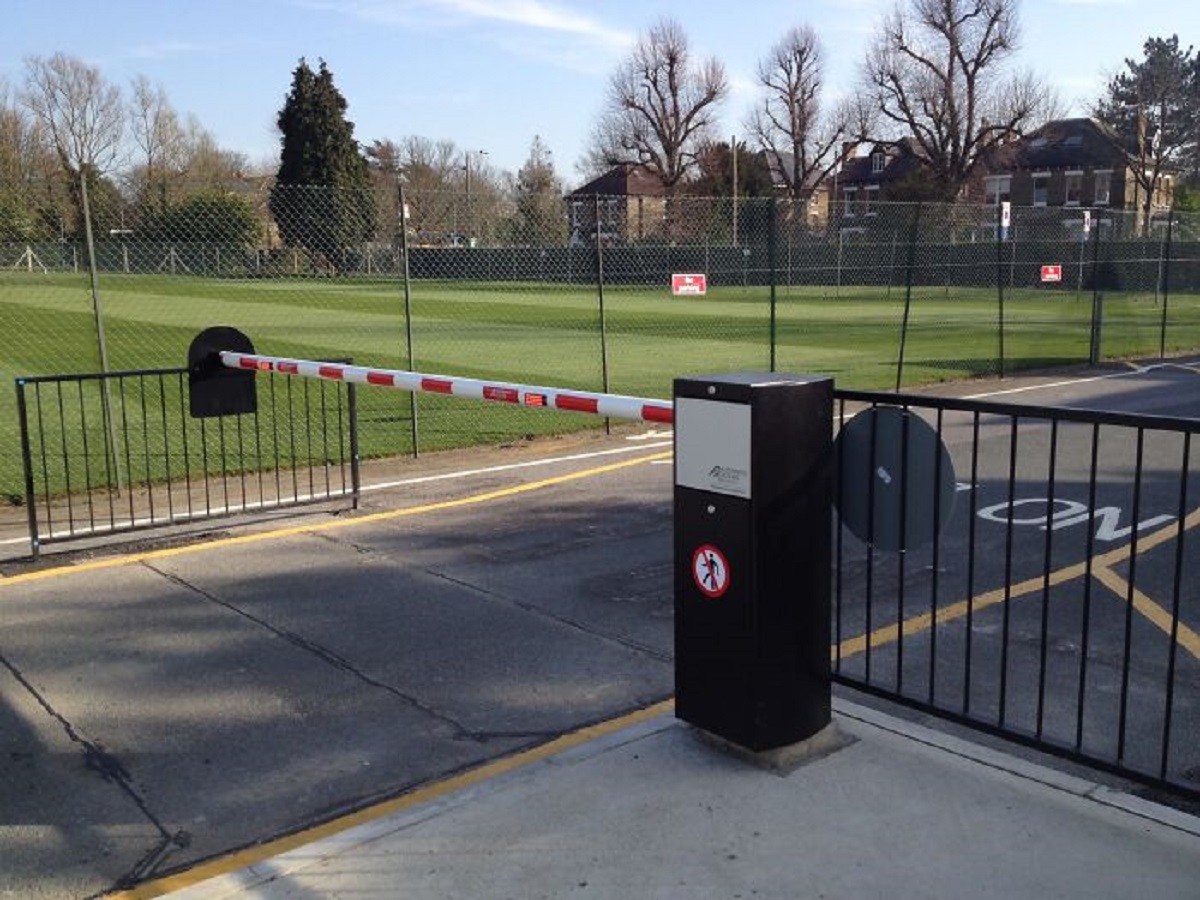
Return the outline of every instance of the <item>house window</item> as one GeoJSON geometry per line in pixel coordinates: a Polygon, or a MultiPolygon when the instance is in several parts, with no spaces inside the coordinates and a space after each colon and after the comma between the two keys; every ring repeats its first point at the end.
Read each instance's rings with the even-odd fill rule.
{"type": "Polygon", "coordinates": [[[863,211],[866,216],[874,216],[878,214],[879,192],[879,186],[876,185],[872,186],[867,186],[864,191],[863,211]]]}
{"type": "Polygon", "coordinates": [[[1046,206],[1048,202],[1050,177],[1050,173],[1046,172],[1033,174],[1033,204],[1035,207],[1040,206],[1046,206]]]}
{"type": "Polygon", "coordinates": [[[1083,171],[1069,171],[1065,173],[1065,206],[1077,206],[1081,203],[1082,195],[1083,171]]]}
{"type": "Polygon", "coordinates": [[[1110,203],[1111,192],[1112,170],[1096,170],[1094,173],[1094,205],[1106,205],[1110,203]]]}
{"type": "Polygon", "coordinates": [[[885,167],[886,161],[885,153],[877,152],[872,155],[872,173],[877,174],[882,173],[885,167]]]}
{"type": "Polygon", "coordinates": [[[857,199],[857,188],[845,188],[843,191],[843,215],[846,217],[852,217],[855,215],[854,206],[857,199]]]}
{"type": "Polygon", "coordinates": [[[988,176],[984,178],[985,201],[989,204],[995,205],[1001,202],[1011,200],[1011,185],[1012,179],[1010,175],[988,176]]]}

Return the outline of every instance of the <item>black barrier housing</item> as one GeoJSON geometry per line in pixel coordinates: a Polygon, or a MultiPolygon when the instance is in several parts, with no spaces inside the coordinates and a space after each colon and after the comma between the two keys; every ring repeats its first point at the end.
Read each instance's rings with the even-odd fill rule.
{"type": "Polygon", "coordinates": [[[226,351],[251,354],[255,352],[252,342],[243,332],[228,326],[214,326],[201,331],[190,344],[187,358],[190,414],[194,419],[253,413],[257,410],[255,371],[231,369],[223,365],[219,356],[220,351],[226,351]]]}
{"type": "Polygon", "coordinates": [[[675,381],[675,486],[674,499],[676,716],[703,730],[755,752],[774,750],[812,737],[831,722],[830,638],[833,381],[827,378],[752,372],[683,378],[675,381]]]}

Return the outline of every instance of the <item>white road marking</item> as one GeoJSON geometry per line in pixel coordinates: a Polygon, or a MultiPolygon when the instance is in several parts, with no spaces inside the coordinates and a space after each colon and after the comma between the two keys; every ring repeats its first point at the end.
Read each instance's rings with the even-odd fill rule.
{"type": "MultiPolygon", "coordinates": [[[[644,452],[645,450],[671,446],[671,441],[657,441],[630,446],[560,456],[474,469],[461,470],[433,475],[380,483],[363,484],[360,491],[365,492],[481,475],[590,459],[621,454],[644,452]]],[[[286,508],[293,502],[293,498],[288,498],[282,503],[248,504],[245,508],[241,506],[215,508],[211,511],[216,515],[231,512],[275,510],[286,508]]],[[[16,538],[0,539],[0,546],[29,543],[29,536],[16,538]]],[[[626,440],[644,440],[661,436],[662,432],[651,432],[645,435],[634,436],[626,440]]],[[[133,520],[136,525],[154,524],[149,517],[133,520]]],[[[109,532],[111,528],[101,528],[87,533],[91,535],[98,535],[109,532]]],[[[300,495],[294,501],[303,501],[323,498],[300,495]]],[[[191,525],[204,520],[204,516],[189,520],[191,525]]],[[[169,521],[158,519],[158,524],[169,525],[169,521]]],[[[127,527],[128,522],[118,522],[118,527],[127,527]]],[[[331,502],[340,498],[330,497],[331,502]]]]}
{"type": "Polygon", "coordinates": [[[1161,368],[1185,368],[1192,364],[1188,362],[1171,362],[1135,367],[1127,371],[1033,385],[964,396],[962,399],[972,400],[1021,393],[1038,390],[1072,386],[1097,381],[1113,379],[1145,374],[1161,368]]]}

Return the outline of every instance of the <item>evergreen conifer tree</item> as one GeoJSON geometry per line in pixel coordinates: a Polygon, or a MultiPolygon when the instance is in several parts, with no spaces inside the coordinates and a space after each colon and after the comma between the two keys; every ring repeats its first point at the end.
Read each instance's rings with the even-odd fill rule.
{"type": "Polygon", "coordinates": [[[353,124],[345,118],[347,102],[334,85],[332,75],[323,59],[315,73],[303,57],[293,74],[292,87],[276,120],[281,133],[281,162],[268,204],[285,243],[307,249],[315,264],[338,272],[354,266],[364,243],[370,239],[375,229],[375,203],[367,164],[353,135],[353,124]]]}

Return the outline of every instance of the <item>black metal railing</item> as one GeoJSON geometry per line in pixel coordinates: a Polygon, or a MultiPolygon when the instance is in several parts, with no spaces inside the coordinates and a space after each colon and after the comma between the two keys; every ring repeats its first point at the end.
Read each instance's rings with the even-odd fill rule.
{"type": "Polygon", "coordinates": [[[259,410],[253,414],[194,420],[188,412],[187,368],[172,368],[92,374],[42,376],[16,379],[25,498],[32,554],[36,557],[44,544],[186,523],[223,516],[348,498],[357,506],[360,485],[355,386],[259,375],[259,410]]]}
{"type": "MultiPolygon", "coordinates": [[[[940,518],[935,538],[923,545],[902,539],[896,552],[881,549],[879,541],[852,533],[844,520],[836,530],[833,673],[836,681],[955,721],[1191,797],[1200,797],[1200,576],[1192,528],[1200,523],[1193,437],[1200,432],[1199,420],[842,390],[837,393],[841,423],[862,408],[897,407],[927,422],[948,451],[955,475],[953,512],[943,516],[934,497],[935,479],[906,478],[902,506],[917,506],[940,518]]],[[[852,508],[856,493],[874,503],[877,491],[840,459],[839,506],[852,508]]],[[[870,464],[870,481],[889,476],[870,464]]],[[[898,520],[906,531],[913,520],[902,512],[898,520]]]]}

